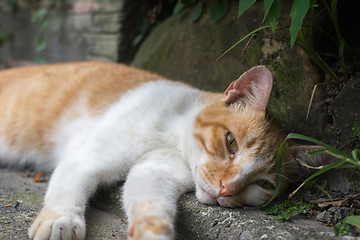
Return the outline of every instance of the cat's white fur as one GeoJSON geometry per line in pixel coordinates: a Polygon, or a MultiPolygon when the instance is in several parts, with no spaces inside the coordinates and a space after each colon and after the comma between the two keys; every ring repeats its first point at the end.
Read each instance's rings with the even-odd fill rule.
{"type": "MultiPolygon", "coordinates": [[[[98,185],[110,183],[127,177],[123,193],[124,205],[130,224],[133,220],[134,210],[142,203],[152,201],[158,201],[163,207],[155,209],[147,209],[149,216],[156,216],[171,223],[174,219],[176,208],[176,201],[180,194],[193,188],[191,173],[188,162],[187,154],[194,151],[189,150],[190,145],[186,144],[192,138],[191,134],[195,115],[205,106],[199,100],[201,94],[199,90],[167,81],[158,81],[149,83],[130,91],[103,113],[101,118],[92,116],[81,97],[78,102],[73,108],[59,120],[51,137],[55,145],[54,157],[56,168],[50,182],[48,192],[46,193],[44,210],[61,213],[65,215],[59,219],[54,219],[54,224],[61,224],[63,230],[72,229],[75,223],[80,237],[85,233],[85,226],[82,218],[78,216],[84,214],[86,202],[98,185]],[[89,136],[88,129],[94,129],[89,136]]],[[[30,231],[30,238],[41,239],[48,237],[42,235],[38,236],[40,224],[35,223],[30,231]]],[[[51,237],[60,235],[58,228],[53,227],[51,237]]],[[[36,163],[49,161],[36,155],[36,163]]],[[[162,236],[166,239],[171,236],[162,236]]],[[[149,239],[145,236],[141,239],[149,239]]]]}

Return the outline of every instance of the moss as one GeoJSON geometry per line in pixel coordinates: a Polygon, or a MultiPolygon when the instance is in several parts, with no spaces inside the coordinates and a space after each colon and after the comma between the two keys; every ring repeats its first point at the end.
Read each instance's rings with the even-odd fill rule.
{"type": "Polygon", "coordinates": [[[153,72],[159,72],[160,68],[161,68],[162,64],[158,64],[161,63],[166,62],[166,59],[168,50],[167,45],[167,41],[164,41],[158,49],[157,47],[158,52],[157,50],[156,58],[148,61],[145,66],[145,69],[150,71],[153,72]]]}
{"type": "Polygon", "coordinates": [[[250,67],[254,66],[259,65],[259,59],[260,61],[263,57],[263,53],[261,49],[263,42],[261,39],[256,39],[252,40],[250,47],[246,48],[245,61],[249,68],[250,67]]]}
{"type": "Polygon", "coordinates": [[[296,61],[299,59],[288,59],[284,57],[284,51],[278,51],[276,55],[268,58],[268,63],[275,76],[273,89],[269,103],[268,109],[277,115],[276,116],[282,120],[286,128],[295,131],[303,131],[305,128],[305,122],[307,106],[309,101],[309,93],[304,85],[304,74],[301,62],[296,61]]]}
{"type": "Polygon", "coordinates": [[[292,201],[288,200],[284,200],[282,201],[280,200],[276,202],[267,207],[263,208],[263,210],[265,210],[267,214],[272,215],[276,215],[276,216],[275,220],[280,221],[285,221],[289,220],[292,216],[294,216],[298,214],[306,214],[308,210],[309,209],[314,208],[314,205],[309,204],[305,203],[301,200],[292,201]]]}

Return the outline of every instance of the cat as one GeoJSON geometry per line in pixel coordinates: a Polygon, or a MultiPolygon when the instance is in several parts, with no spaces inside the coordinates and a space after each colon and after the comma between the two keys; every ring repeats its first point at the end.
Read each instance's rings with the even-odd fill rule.
{"type": "MultiPolygon", "coordinates": [[[[125,179],[122,197],[129,224],[128,233],[130,239],[175,239],[174,221],[176,213],[176,203],[181,194],[194,189],[198,201],[207,204],[217,204],[225,207],[258,206],[268,201],[274,192],[275,182],[275,160],[278,147],[286,135],[281,126],[266,110],[273,80],[271,72],[264,66],[256,66],[247,71],[229,85],[225,93],[214,93],[202,91],[185,84],[168,80],[158,75],[119,64],[99,62],[78,62],[36,66],[11,69],[0,72],[0,165],[10,167],[32,167],[38,169],[53,170],[42,209],[29,229],[29,239],[84,239],[86,234],[84,214],[88,199],[99,187],[125,179]]],[[[313,148],[288,142],[285,148],[283,162],[282,183],[279,194],[284,191],[288,184],[298,180],[307,170],[295,160],[300,157],[306,163],[320,162],[325,158],[303,154],[313,148]]]]}

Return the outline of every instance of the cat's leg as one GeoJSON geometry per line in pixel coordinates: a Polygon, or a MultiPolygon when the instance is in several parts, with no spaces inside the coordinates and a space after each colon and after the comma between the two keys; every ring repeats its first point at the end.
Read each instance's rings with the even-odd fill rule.
{"type": "Polygon", "coordinates": [[[51,178],[45,198],[44,205],[34,222],[29,230],[29,239],[85,239],[85,218],[84,220],[85,207],[89,198],[95,191],[97,186],[101,183],[106,182],[106,176],[114,175],[117,169],[110,165],[96,165],[100,160],[95,162],[96,155],[90,154],[86,149],[68,159],[61,161],[55,170],[51,178]]]}
{"type": "Polygon", "coordinates": [[[163,154],[154,154],[148,156],[146,161],[135,166],[130,172],[124,186],[123,200],[125,209],[128,216],[129,226],[128,233],[131,240],[165,240],[174,239],[174,222],[176,211],[176,203],[180,195],[191,188],[193,184],[191,178],[190,171],[183,162],[177,160],[163,154]]]}

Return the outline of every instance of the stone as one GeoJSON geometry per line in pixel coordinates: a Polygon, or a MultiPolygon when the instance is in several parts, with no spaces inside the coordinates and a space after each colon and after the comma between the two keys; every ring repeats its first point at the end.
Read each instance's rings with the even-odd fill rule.
{"type": "Polygon", "coordinates": [[[268,66],[274,74],[274,84],[268,108],[283,122],[286,129],[293,132],[308,132],[312,136],[318,136],[327,119],[327,109],[321,100],[322,96],[322,90],[318,88],[311,104],[310,113],[307,119],[307,113],[313,89],[320,80],[320,76],[310,59],[300,47],[296,46],[292,49],[287,41],[280,41],[270,38],[264,38],[259,35],[268,34],[270,30],[253,37],[249,43],[248,39],[234,48],[219,60],[216,59],[234,44],[250,32],[262,25],[261,21],[263,17],[263,3],[259,2],[254,5],[238,19],[237,14],[237,2],[232,2],[228,13],[221,21],[214,23],[209,17],[209,8],[205,8],[203,15],[195,24],[190,21],[192,8],[185,10],[175,17],[171,17],[159,25],[142,44],[133,61],[134,66],[158,73],[172,79],[184,81],[202,89],[213,91],[224,91],[231,82],[236,79],[246,70],[255,65],[264,64],[268,66]]]}
{"type": "Polygon", "coordinates": [[[89,46],[88,51],[88,56],[96,56],[105,57],[109,59],[109,60],[116,61],[118,57],[118,53],[116,50],[120,40],[119,41],[120,36],[116,35],[108,34],[86,34],[86,38],[88,46],[89,46]]]}
{"type": "Polygon", "coordinates": [[[124,0],[118,1],[120,0],[101,0],[103,1],[95,0],[75,0],[73,3],[73,11],[76,13],[94,12],[101,11],[110,11],[115,12],[119,11],[123,8],[124,0]]]}
{"type": "Polygon", "coordinates": [[[340,93],[336,96],[331,105],[332,113],[334,118],[334,122],[335,126],[345,128],[349,134],[352,128],[357,125],[360,125],[360,77],[350,82],[345,88],[340,91],[340,93]]]}
{"type": "Polygon", "coordinates": [[[92,32],[109,33],[118,33],[121,28],[120,22],[120,18],[121,18],[119,13],[95,13],[92,18],[92,26],[93,26],[91,30],[92,32]]]}

